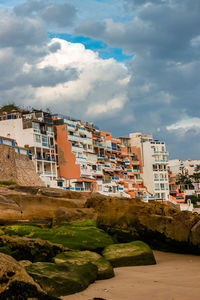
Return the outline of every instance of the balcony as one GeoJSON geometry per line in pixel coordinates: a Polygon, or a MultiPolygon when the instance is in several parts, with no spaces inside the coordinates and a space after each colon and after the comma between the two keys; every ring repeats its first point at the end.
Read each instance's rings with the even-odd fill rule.
{"type": "Polygon", "coordinates": [[[44,157],[37,155],[35,159],[37,160],[49,162],[54,162],[57,160],[55,158],[51,157],[44,157]]]}
{"type": "Polygon", "coordinates": [[[104,159],[105,157],[105,155],[99,154],[97,156],[98,159],[104,159]]]}
{"type": "Polygon", "coordinates": [[[154,151],[153,155],[159,155],[157,154],[164,155],[168,156],[170,154],[166,151],[154,151]]]}

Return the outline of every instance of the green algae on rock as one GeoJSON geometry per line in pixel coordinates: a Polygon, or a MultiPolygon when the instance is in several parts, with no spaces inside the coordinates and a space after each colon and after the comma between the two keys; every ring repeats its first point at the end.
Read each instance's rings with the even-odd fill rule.
{"type": "Polygon", "coordinates": [[[62,252],[66,250],[62,245],[51,243],[51,242],[38,239],[34,239],[23,237],[13,236],[4,235],[0,236],[0,252],[7,254],[13,257],[18,260],[29,260],[33,262],[42,261],[50,261],[53,257],[62,252]]]}
{"type": "Polygon", "coordinates": [[[119,242],[128,242],[136,240],[141,240],[150,245],[153,249],[157,249],[162,251],[166,251],[182,253],[191,253],[200,254],[200,226],[196,224],[200,221],[200,216],[187,211],[180,211],[169,206],[155,201],[145,203],[137,199],[106,198],[101,200],[97,198],[92,197],[87,199],[86,207],[93,207],[98,213],[97,223],[99,227],[103,229],[114,237],[119,242]]]}
{"type": "Polygon", "coordinates": [[[39,283],[39,284],[45,292],[53,296],[57,297],[72,294],[83,290],[88,287],[88,285],[96,280],[98,271],[96,266],[90,263],[82,265],[78,265],[65,262],[65,263],[56,264],[43,262],[34,263],[26,268],[26,269],[30,276],[32,276],[35,281],[39,283]]]}
{"type": "Polygon", "coordinates": [[[97,266],[98,270],[98,274],[97,279],[106,279],[110,278],[114,276],[114,272],[112,267],[110,263],[105,258],[98,254],[94,252],[88,251],[79,251],[73,250],[75,251],[67,251],[57,255],[54,259],[55,263],[60,263],[67,262],[79,265],[82,265],[89,262],[97,266]]]}
{"type": "Polygon", "coordinates": [[[120,244],[115,244],[107,246],[102,253],[105,258],[114,266],[112,267],[132,266],[145,265],[149,265],[156,264],[155,258],[153,253],[151,249],[148,245],[141,241],[133,241],[135,242],[120,244]]]}
{"type": "Polygon", "coordinates": [[[23,236],[31,238],[38,238],[43,240],[47,240],[53,243],[61,244],[65,247],[72,249],[83,250],[100,251],[107,246],[113,243],[113,239],[106,233],[103,230],[96,227],[95,222],[89,221],[91,222],[86,221],[82,222],[77,222],[70,224],[63,224],[62,226],[54,228],[41,228],[36,226],[26,225],[19,225],[7,226],[3,228],[4,232],[8,235],[12,235],[23,236]]]}

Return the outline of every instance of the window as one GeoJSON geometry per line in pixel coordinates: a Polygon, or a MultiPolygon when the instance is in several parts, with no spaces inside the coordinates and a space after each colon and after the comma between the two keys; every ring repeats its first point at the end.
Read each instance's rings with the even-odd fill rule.
{"type": "Polygon", "coordinates": [[[165,190],[165,184],[161,183],[161,190],[165,190]]]}
{"type": "Polygon", "coordinates": [[[36,134],[35,133],[34,138],[35,142],[37,143],[41,143],[41,136],[36,134]]]}
{"type": "Polygon", "coordinates": [[[47,147],[48,145],[48,140],[46,136],[42,136],[42,146],[47,147]]]}
{"type": "Polygon", "coordinates": [[[38,130],[40,129],[39,123],[32,122],[32,128],[38,130]]]}

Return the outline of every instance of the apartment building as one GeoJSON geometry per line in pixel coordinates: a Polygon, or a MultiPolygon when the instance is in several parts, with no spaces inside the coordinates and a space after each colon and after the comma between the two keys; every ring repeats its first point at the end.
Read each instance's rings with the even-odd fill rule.
{"type": "Polygon", "coordinates": [[[157,140],[153,140],[152,135],[146,135],[139,133],[131,133],[130,135],[131,145],[138,147],[141,149],[142,162],[143,166],[143,172],[142,177],[143,175],[144,184],[146,187],[148,192],[157,199],[168,200],[169,196],[169,186],[167,166],[168,162],[167,158],[168,154],[165,143],[157,140]]]}
{"type": "Polygon", "coordinates": [[[6,137],[14,139],[19,147],[24,147],[29,148],[29,155],[30,159],[34,162],[36,170],[40,177],[46,185],[52,187],[57,186],[57,170],[56,161],[55,142],[53,128],[53,122],[50,113],[34,110],[35,111],[23,113],[14,111],[9,114],[5,113],[2,114],[0,120],[0,135],[6,137]]]}
{"type": "MultiPolygon", "coordinates": [[[[136,197],[145,198],[148,193],[143,183],[143,179],[141,175],[143,171],[140,147],[131,146],[130,142],[130,138],[113,138],[111,132],[103,132],[98,129],[91,123],[85,123],[79,120],[54,116],[56,144],[58,159],[58,177],[64,179],[64,187],[71,190],[82,191],[92,191],[99,192],[105,195],[136,197]]],[[[148,196],[151,197],[150,193],[148,196]]]]}

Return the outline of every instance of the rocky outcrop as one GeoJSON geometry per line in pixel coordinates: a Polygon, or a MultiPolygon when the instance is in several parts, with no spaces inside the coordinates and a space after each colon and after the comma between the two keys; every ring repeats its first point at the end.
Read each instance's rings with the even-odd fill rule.
{"type": "Polygon", "coordinates": [[[105,258],[98,254],[94,252],[88,251],[67,251],[58,255],[54,258],[54,262],[57,263],[62,263],[67,262],[79,265],[81,265],[85,264],[89,262],[97,266],[98,270],[97,280],[98,279],[106,279],[110,278],[114,276],[114,272],[112,267],[111,265],[105,258]]]}
{"type": "Polygon", "coordinates": [[[18,300],[26,300],[30,299],[39,300],[59,300],[59,298],[51,296],[48,295],[38,290],[36,286],[32,284],[21,281],[12,281],[6,290],[5,290],[1,293],[0,294],[0,299],[5,300],[11,300],[9,299],[18,300]]]}
{"type": "Polygon", "coordinates": [[[141,240],[147,242],[152,248],[166,251],[173,251],[185,253],[188,252],[200,254],[200,244],[199,231],[200,226],[198,222],[200,221],[200,216],[194,215],[190,212],[176,210],[166,205],[157,202],[149,203],[144,203],[139,200],[129,199],[125,199],[105,198],[104,200],[96,198],[91,198],[87,200],[86,207],[93,207],[98,213],[98,226],[102,228],[115,237],[120,242],[129,242],[135,240],[141,240]]]}
{"type": "Polygon", "coordinates": [[[42,228],[38,226],[24,225],[17,225],[7,226],[2,229],[6,235],[14,235],[24,237],[34,238],[38,238],[42,240],[50,241],[52,243],[60,244],[67,248],[81,250],[88,250],[100,252],[105,247],[113,243],[113,241],[111,237],[101,229],[97,228],[95,223],[89,220],[87,221],[77,222],[70,224],[63,224],[62,226],[54,228],[42,228]]]}
{"type": "Polygon", "coordinates": [[[134,266],[145,265],[149,265],[156,264],[156,261],[154,257],[153,253],[151,249],[148,245],[143,242],[139,241],[134,241],[134,242],[122,244],[114,244],[109,246],[104,249],[102,253],[105,258],[111,263],[113,267],[134,266]]]}
{"type": "Polygon", "coordinates": [[[7,145],[1,144],[0,147],[0,181],[13,181],[20,185],[40,186],[44,186],[44,184],[37,173],[33,161],[31,161],[27,155],[20,154],[15,152],[15,148],[7,145]]]}
{"type": "Polygon", "coordinates": [[[75,293],[80,291],[86,288],[91,283],[95,281],[97,277],[97,268],[94,264],[88,263],[83,265],[79,265],[67,263],[56,264],[50,263],[44,263],[38,262],[33,264],[26,268],[27,272],[33,277],[35,281],[39,283],[43,290],[44,290],[49,294],[56,297],[62,296],[75,293]]]}
{"type": "Polygon", "coordinates": [[[91,220],[96,220],[97,216],[97,215],[94,210],[95,209],[89,208],[67,208],[61,207],[54,212],[53,221],[53,226],[58,226],[62,224],[64,222],[71,223],[76,221],[91,220]]]}
{"type": "Polygon", "coordinates": [[[33,262],[44,261],[51,261],[52,258],[66,249],[61,245],[51,243],[51,242],[38,239],[34,239],[23,237],[11,236],[5,235],[1,235],[0,238],[0,252],[2,252],[10,255],[16,259],[19,260],[29,260],[33,262]]]}
{"type": "MultiPolygon", "coordinates": [[[[15,281],[18,281],[30,284],[36,287],[37,290],[41,291],[41,289],[38,284],[36,284],[32,278],[27,273],[23,267],[13,258],[5,254],[1,253],[0,254],[0,294],[7,290],[11,283],[15,281]]],[[[0,297],[0,299],[5,299],[1,297],[0,297]]]]}

